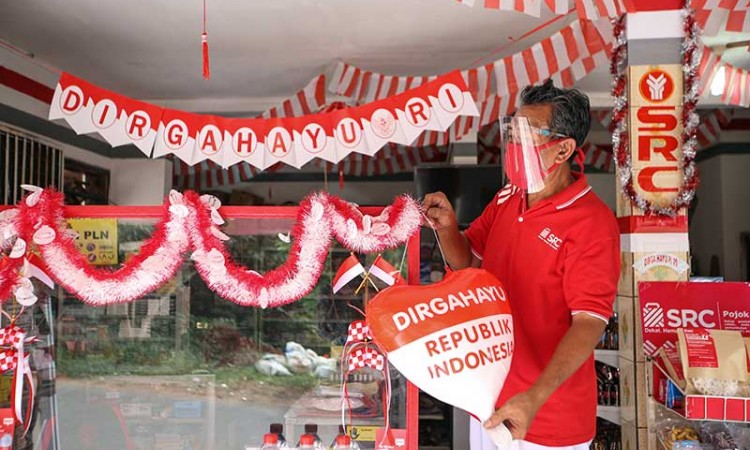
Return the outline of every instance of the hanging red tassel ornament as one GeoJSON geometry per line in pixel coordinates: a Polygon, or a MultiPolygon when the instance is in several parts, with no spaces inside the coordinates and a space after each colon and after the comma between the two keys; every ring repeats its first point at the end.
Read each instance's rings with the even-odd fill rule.
{"type": "Polygon", "coordinates": [[[206,7],[206,0],[203,0],[203,32],[201,36],[202,56],[202,68],[203,78],[207,80],[210,79],[210,72],[209,53],[207,37],[207,31],[206,24],[207,20],[206,7]]]}
{"type": "Polygon", "coordinates": [[[339,187],[342,192],[344,188],[344,177],[343,166],[340,162],[339,167],[338,173],[339,175],[339,187]]]}
{"type": "Polygon", "coordinates": [[[208,46],[207,37],[207,33],[203,32],[201,37],[202,47],[203,76],[203,78],[207,80],[210,79],[209,51],[208,46]]]}

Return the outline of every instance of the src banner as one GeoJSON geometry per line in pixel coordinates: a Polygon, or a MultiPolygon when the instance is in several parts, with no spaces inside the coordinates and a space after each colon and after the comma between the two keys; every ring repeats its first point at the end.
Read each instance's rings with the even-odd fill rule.
{"type": "Polygon", "coordinates": [[[750,311],[747,306],[750,302],[750,285],[746,283],[646,282],[639,285],[639,291],[643,336],[643,351],[646,356],[654,356],[663,345],[667,351],[676,348],[677,328],[690,329],[719,329],[740,331],[745,337],[750,337],[750,311]]]}
{"type": "Polygon", "coordinates": [[[411,145],[423,131],[446,131],[458,116],[479,116],[476,104],[460,72],[454,71],[408,91],[360,106],[325,113],[289,118],[247,119],[230,119],[166,109],[113,93],[66,73],[61,76],[56,88],[49,115],[50,120],[63,119],[79,134],[97,132],[113,146],[134,144],[145,154],[154,158],[171,154],[192,166],[208,159],[226,168],[241,162],[246,162],[261,170],[280,162],[299,168],[316,157],[336,164],[353,152],[372,156],[388,143],[411,145]]]}

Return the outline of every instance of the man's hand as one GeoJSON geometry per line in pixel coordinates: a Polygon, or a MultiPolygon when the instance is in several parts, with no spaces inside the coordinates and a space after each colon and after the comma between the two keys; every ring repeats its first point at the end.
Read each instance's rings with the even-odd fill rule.
{"type": "Polygon", "coordinates": [[[526,391],[516,395],[509,400],[490,417],[483,425],[487,429],[496,427],[502,424],[506,425],[514,440],[523,439],[526,435],[533,420],[536,414],[543,403],[536,399],[530,391],[526,391]]]}
{"type": "Polygon", "coordinates": [[[436,231],[440,231],[458,229],[456,216],[453,208],[447,197],[441,192],[434,192],[426,195],[422,203],[426,216],[431,220],[435,227],[436,231]]]}

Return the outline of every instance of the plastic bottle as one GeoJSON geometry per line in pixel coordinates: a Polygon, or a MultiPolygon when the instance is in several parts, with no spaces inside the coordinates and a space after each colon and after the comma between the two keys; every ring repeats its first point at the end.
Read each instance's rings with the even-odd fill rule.
{"type": "Polygon", "coordinates": [[[344,448],[354,450],[360,450],[359,444],[349,436],[347,435],[343,426],[339,424],[339,428],[338,435],[334,438],[328,450],[332,450],[340,448],[344,448]],[[345,437],[349,438],[349,447],[336,447],[337,441],[340,437],[345,437]]]}
{"type": "Polygon", "coordinates": [[[288,444],[283,434],[283,425],[279,423],[274,423],[270,425],[270,433],[275,433],[278,437],[278,448],[288,448],[288,444]]]}
{"type": "Polygon", "coordinates": [[[267,450],[277,450],[280,448],[278,444],[278,435],[275,433],[266,433],[263,438],[263,443],[260,448],[267,450]]]}
{"type": "MultiPolygon", "coordinates": [[[[315,449],[320,450],[326,450],[325,446],[320,438],[317,433],[318,431],[318,426],[315,424],[304,424],[304,435],[309,435],[313,436],[314,443],[313,444],[315,449]]],[[[301,437],[299,441],[297,446],[300,447],[301,441],[301,437]]]]}
{"type": "Polygon", "coordinates": [[[315,449],[315,439],[314,435],[310,434],[303,434],[300,438],[299,442],[297,446],[300,450],[303,449],[315,449]]]}
{"type": "Polygon", "coordinates": [[[347,435],[338,435],[336,438],[334,447],[332,448],[335,450],[354,450],[353,443],[352,439],[347,435]]]}

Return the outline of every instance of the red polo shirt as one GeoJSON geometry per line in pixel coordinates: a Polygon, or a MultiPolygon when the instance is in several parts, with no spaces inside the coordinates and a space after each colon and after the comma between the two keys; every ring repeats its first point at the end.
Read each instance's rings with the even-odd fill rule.
{"type": "MultiPolygon", "coordinates": [[[[612,315],[620,268],[619,232],[614,214],[592,191],[582,174],[576,181],[562,192],[524,211],[525,201],[523,194],[513,186],[505,186],[465,232],[474,254],[482,259],[482,267],[497,276],[503,283],[508,293],[514,321],[515,351],[510,371],[497,403],[498,407],[514,395],[529,389],[549,363],[559,343],[570,327],[572,314],[587,313],[606,321],[612,315]]],[[[536,444],[548,446],[567,446],[585,443],[595,436],[597,392],[593,355],[580,369],[558,388],[538,412],[525,439],[536,444]]]]}

